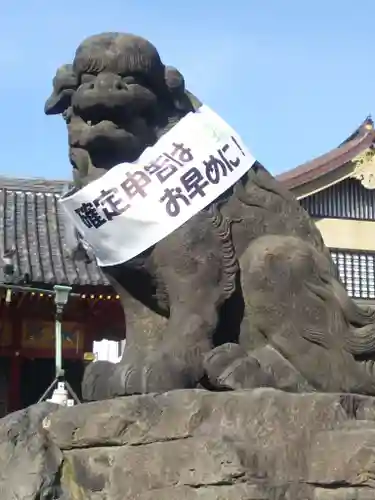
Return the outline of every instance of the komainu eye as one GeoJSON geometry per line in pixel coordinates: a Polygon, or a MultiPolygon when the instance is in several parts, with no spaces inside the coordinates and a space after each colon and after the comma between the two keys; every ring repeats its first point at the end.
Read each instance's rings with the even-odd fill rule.
{"type": "Polygon", "coordinates": [[[122,78],[122,82],[126,85],[134,84],[137,83],[135,77],[133,76],[127,76],[122,78]]]}
{"type": "Polygon", "coordinates": [[[81,76],[81,84],[83,84],[91,82],[94,80],[95,80],[96,76],[92,74],[87,73],[83,73],[81,76]]]}

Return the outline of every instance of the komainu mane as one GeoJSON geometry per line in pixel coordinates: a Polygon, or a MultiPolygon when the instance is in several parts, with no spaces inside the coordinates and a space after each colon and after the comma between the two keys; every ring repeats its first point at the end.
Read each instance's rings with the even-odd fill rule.
{"type": "MultiPolygon", "coordinates": [[[[315,225],[293,195],[272,177],[262,165],[256,163],[233,187],[175,231],[139,256],[123,264],[104,268],[104,272],[120,295],[127,319],[127,344],[121,363],[95,362],[87,368],[83,383],[84,398],[88,400],[110,398],[115,396],[201,386],[213,390],[271,386],[290,391],[350,392],[375,394],[375,379],[371,369],[375,345],[375,313],[361,308],[352,301],[337,278],[335,267],[315,225]]],[[[129,34],[105,33],[87,38],[77,49],[73,63],[59,67],[53,82],[53,92],[45,106],[46,114],[63,114],[68,129],[69,155],[76,187],[80,188],[121,162],[133,162],[183,117],[201,105],[185,88],[184,78],[177,69],[164,65],[155,47],[146,40],[129,34]]]]}

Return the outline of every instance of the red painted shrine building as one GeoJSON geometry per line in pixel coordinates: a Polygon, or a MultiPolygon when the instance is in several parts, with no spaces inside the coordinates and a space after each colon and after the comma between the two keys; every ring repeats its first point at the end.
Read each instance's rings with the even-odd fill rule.
{"type": "MultiPolygon", "coordinates": [[[[93,343],[104,338],[120,341],[125,337],[125,319],[117,297],[95,262],[73,262],[67,251],[63,220],[57,202],[66,182],[56,181],[0,178],[0,254],[14,249],[13,260],[15,271],[15,282],[25,281],[33,286],[52,289],[54,284],[69,284],[79,296],[70,298],[64,313],[63,330],[63,358],[68,380],[78,393],[84,365],[83,359],[84,353],[93,351],[93,343]]],[[[339,270],[340,276],[350,295],[361,302],[375,306],[375,131],[371,120],[366,120],[346,141],[331,151],[278,177],[297,197],[316,222],[339,270]]],[[[13,293],[11,302],[7,303],[3,292],[0,303],[0,414],[34,403],[54,378],[54,302],[48,293],[31,293],[13,293]]],[[[5,280],[0,273],[0,282],[5,280]]]]}
{"type": "MultiPolygon", "coordinates": [[[[66,183],[55,181],[0,178],[0,248],[3,255],[13,249],[14,284],[25,283],[29,286],[51,289],[56,284],[70,285],[77,296],[71,296],[64,310],[62,329],[63,337],[63,358],[67,379],[78,393],[84,365],[84,352],[93,352],[93,342],[104,338],[120,341],[125,338],[125,322],[123,312],[116,294],[94,262],[73,262],[68,253],[65,240],[63,220],[57,201],[66,183]]],[[[54,378],[54,303],[52,295],[47,293],[21,292],[12,294],[10,304],[6,300],[6,291],[0,289],[0,415],[36,402],[54,378]]],[[[4,281],[3,269],[0,269],[0,282],[4,281]]]]}

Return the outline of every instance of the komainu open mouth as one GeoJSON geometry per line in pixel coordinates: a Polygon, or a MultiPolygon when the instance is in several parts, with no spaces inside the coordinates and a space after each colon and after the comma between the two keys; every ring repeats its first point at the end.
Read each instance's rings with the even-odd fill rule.
{"type": "Polygon", "coordinates": [[[111,128],[116,129],[120,129],[120,126],[113,121],[111,120],[92,119],[92,120],[84,121],[86,125],[93,129],[99,126],[111,128]]]}

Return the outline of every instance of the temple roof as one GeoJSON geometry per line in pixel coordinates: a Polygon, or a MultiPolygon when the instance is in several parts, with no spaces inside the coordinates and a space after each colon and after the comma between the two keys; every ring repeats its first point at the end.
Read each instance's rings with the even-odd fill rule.
{"type": "Polygon", "coordinates": [[[277,176],[277,179],[285,185],[289,189],[294,189],[335,171],[344,165],[350,162],[357,156],[375,143],[375,135],[374,124],[371,118],[368,117],[347,139],[334,149],[314,159],[292,169],[277,176]]]}
{"type": "MultiPolygon", "coordinates": [[[[26,276],[31,283],[57,284],[65,284],[83,286],[89,286],[108,285],[107,280],[95,262],[76,262],[68,254],[64,226],[63,215],[57,202],[63,190],[67,185],[67,181],[51,181],[44,179],[23,179],[0,177],[0,259],[8,252],[11,252],[15,271],[15,277],[21,279],[26,276]]],[[[0,268],[0,280],[3,281],[2,271],[0,268]]]]}

